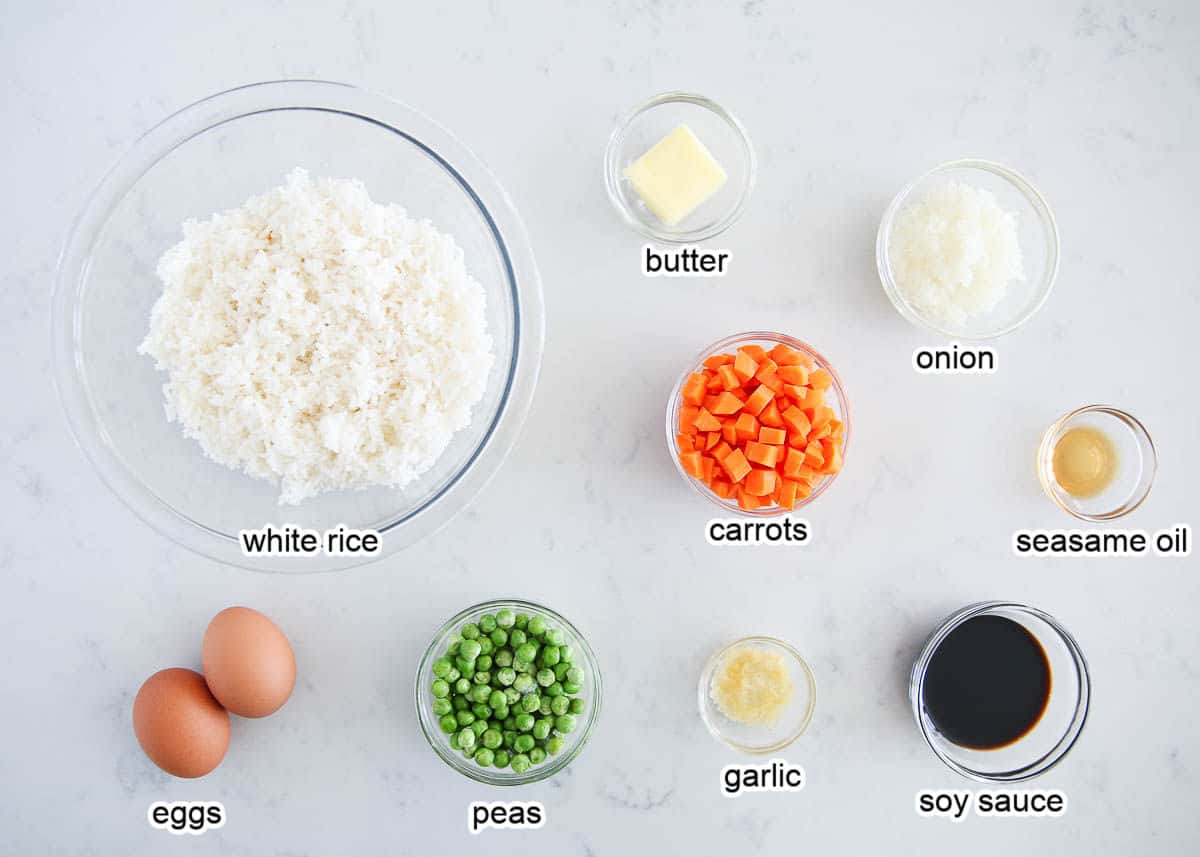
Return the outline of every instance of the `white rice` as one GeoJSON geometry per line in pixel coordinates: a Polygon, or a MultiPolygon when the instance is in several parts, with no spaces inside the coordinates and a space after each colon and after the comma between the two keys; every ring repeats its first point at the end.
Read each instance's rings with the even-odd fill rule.
{"type": "Polygon", "coordinates": [[[280,485],[280,504],[296,504],[321,492],[377,486],[403,487],[427,471],[470,419],[471,407],[482,398],[493,359],[486,323],[484,291],[468,274],[457,242],[425,221],[411,220],[400,206],[374,204],[359,180],[310,179],[305,169],[294,169],[283,186],[250,199],[239,208],[183,224],[184,239],[162,255],[157,271],[166,288],[152,310],[149,334],[139,348],[167,372],[166,414],[216,462],[280,485]]]}

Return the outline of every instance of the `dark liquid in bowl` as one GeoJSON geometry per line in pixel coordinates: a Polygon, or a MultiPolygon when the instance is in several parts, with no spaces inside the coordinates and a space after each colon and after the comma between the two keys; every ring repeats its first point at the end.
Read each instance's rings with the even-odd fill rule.
{"type": "Polygon", "coordinates": [[[1052,683],[1049,661],[1041,644],[1021,623],[999,616],[985,615],[968,619],[948,634],[934,651],[925,674],[923,693],[924,707],[936,728],[950,742],[969,749],[990,750],[1002,748],[1019,740],[1034,728],[1046,710],[1052,683]]]}

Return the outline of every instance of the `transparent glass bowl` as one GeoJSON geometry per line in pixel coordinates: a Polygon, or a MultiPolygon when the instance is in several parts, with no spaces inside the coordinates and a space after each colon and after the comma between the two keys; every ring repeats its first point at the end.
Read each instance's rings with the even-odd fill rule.
{"type": "Polygon", "coordinates": [[[693,243],[713,237],[723,232],[737,220],[747,203],[756,179],[756,161],[749,135],[736,117],[703,95],[683,92],[668,92],[653,97],[633,110],[616,125],[607,147],[604,166],[606,186],[610,200],[624,221],[646,237],[670,244],[693,243]],[[667,226],[650,211],[624,175],[624,170],[680,124],[687,124],[727,173],[727,181],[719,190],[679,224],[667,226]]]}
{"type": "Polygon", "coordinates": [[[949,338],[980,340],[997,337],[1018,329],[1040,309],[1048,298],[1056,278],[1060,253],[1058,228],[1051,209],[1040,193],[1028,180],[1012,169],[986,160],[963,159],[944,163],[912,181],[897,194],[883,216],[877,236],[876,253],[877,268],[885,292],[899,313],[913,324],[949,338]],[[992,192],[1002,210],[1017,213],[1018,236],[1023,258],[1024,280],[1010,282],[1005,296],[998,306],[957,326],[948,326],[927,317],[908,301],[896,282],[890,259],[890,241],[896,216],[909,205],[920,200],[931,188],[948,181],[958,181],[992,192]]]}
{"type": "Polygon", "coordinates": [[[972,604],[949,616],[929,638],[914,664],[910,677],[909,694],[914,716],[924,738],[936,755],[950,768],[971,779],[995,782],[1016,782],[1030,779],[1044,773],[1063,759],[1079,737],[1086,721],[1091,697],[1091,683],[1087,664],[1077,642],[1055,619],[1042,611],[1022,604],[995,601],[972,604]],[[1021,624],[1039,641],[1049,661],[1051,672],[1051,691],[1046,710],[1032,729],[1013,744],[993,750],[980,750],[958,746],[942,736],[925,709],[923,699],[926,671],[934,654],[950,632],[968,620],[983,615],[1001,616],[1021,624]]]}
{"type": "MultiPolygon", "coordinates": [[[[807,343],[784,334],[764,331],[752,331],[733,335],[713,343],[697,355],[688,365],[675,384],[667,403],[665,428],[668,452],[681,478],[696,491],[726,512],[759,517],[776,517],[789,511],[776,506],[752,510],[743,510],[735,499],[729,500],[717,496],[705,484],[689,475],[683,468],[680,461],[676,438],[680,410],[682,406],[681,392],[690,374],[702,370],[704,360],[715,354],[735,352],[738,347],[749,344],[757,344],[768,350],[778,344],[784,344],[807,355],[818,366],[828,371],[834,381],[825,400],[845,426],[842,451],[844,463],[848,452],[852,429],[849,404],[841,379],[828,360],[807,343]]],[[[815,486],[808,497],[796,500],[794,512],[816,500],[834,481],[841,471],[826,476],[815,486]]]]}
{"type": "Polygon", "coordinates": [[[527,413],[540,365],[544,325],[540,281],[524,228],[507,195],[483,165],[445,129],[406,106],[379,95],[340,84],[311,81],[282,81],[247,86],[214,95],[173,114],[140,138],[95,189],[66,240],[57,271],[53,326],[56,382],[73,434],[105,482],[139,516],[179,544],[226,563],[265,570],[316,571],[343,568],[379,557],[246,558],[237,541],[238,530],[285,522],[321,530],[339,525],[380,530],[384,556],[410,544],[444,524],[480,490],[505,458],[527,413]],[[278,487],[215,464],[165,416],[162,387],[167,377],[135,350],[147,333],[151,308],[163,289],[154,271],[161,253],[182,238],[182,222],[241,205],[250,196],[277,186],[294,166],[305,166],[313,175],[362,179],[374,201],[401,203],[411,215],[429,219],[461,245],[470,272],[485,290],[487,321],[496,359],[482,400],[473,409],[471,425],[458,432],[433,468],[406,488],[324,494],[297,506],[279,507],[278,487]]]}
{"type": "Polygon", "coordinates": [[[418,719],[426,739],[441,759],[458,772],[474,780],[492,785],[509,786],[529,784],[550,778],[570,765],[583,749],[595,728],[602,703],[602,678],[595,654],[579,630],[565,618],[551,609],[532,602],[514,599],[501,599],[486,602],[470,607],[451,618],[439,629],[423,655],[416,674],[415,701],[418,719]],[[585,712],[578,717],[575,730],[564,736],[564,746],[561,752],[520,775],[511,769],[483,768],[451,747],[448,735],[441,731],[432,709],[433,663],[445,653],[451,637],[466,623],[475,622],[486,613],[494,613],[503,608],[529,615],[542,615],[549,625],[563,630],[567,641],[575,650],[574,662],[586,672],[580,695],[585,701],[585,712]]]}
{"type": "Polygon", "coordinates": [[[1077,518],[1096,522],[1112,520],[1124,516],[1140,506],[1148,495],[1153,484],[1157,466],[1156,452],[1151,437],[1142,423],[1125,411],[1105,405],[1089,405],[1069,412],[1054,422],[1045,432],[1037,453],[1037,470],[1043,490],[1058,506],[1077,518]],[[1088,497],[1075,497],[1060,487],[1055,478],[1053,464],[1054,452],[1059,439],[1069,430],[1083,427],[1098,429],[1111,440],[1117,454],[1117,471],[1111,483],[1101,493],[1088,497]]]}
{"type": "Polygon", "coordinates": [[[701,674],[698,686],[698,704],[701,717],[707,729],[715,738],[736,750],[757,754],[777,752],[791,744],[807,730],[813,716],[816,699],[816,682],[812,670],[795,648],[783,641],[768,636],[754,636],[740,639],[722,648],[709,658],[701,674]],[[744,724],[731,719],[718,707],[711,694],[713,680],[724,658],[733,651],[747,646],[763,649],[783,655],[788,667],[794,690],[792,699],[778,719],[770,724],[744,724]]]}

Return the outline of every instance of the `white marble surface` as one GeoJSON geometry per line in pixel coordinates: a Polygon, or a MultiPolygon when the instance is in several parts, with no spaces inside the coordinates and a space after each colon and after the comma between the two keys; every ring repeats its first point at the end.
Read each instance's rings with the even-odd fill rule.
{"type": "Polygon", "coordinates": [[[788,3],[772,0],[698,6],[678,2],[374,4],[350,3],[11,3],[0,31],[3,94],[0,327],[7,404],[0,411],[0,826],[3,852],[22,855],[172,853],[251,855],[490,853],[609,855],[648,853],[1194,854],[1200,851],[1196,561],[1016,562],[1008,545],[1013,528],[1069,524],[1040,493],[1029,462],[1041,429],[1061,411],[1095,399],[1125,405],[1148,423],[1162,452],[1159,482],[1130,526],[1198,523],[1200,411],[1193,390],[1200,308],[1195,259],[1200,123],[1200,9],[1194,2],[788,3]],[[452,127],[496,172],[525,216],[544,275],[549,328],[542,381],[523,437],[500,475],[449,528],[398,558],[340,575],[288,578],[226,568],[175,547],[137,521],[100,483],[70,439],[52,387],[48,341],[49,288],[63,230],[99,175],[147,125],[194,99],[243,82],[289,76],[346,80],[396,95],[452,127]],[[700,530],[710,510],[677,478],[661,439],[662,403],[685,355],[728,331],[761,325],[785,327],[825,349],[843,373],[855,408],[855,437],[842,480],[810,511],[816,542],[805,550],[746,555],[706,548],[700,530]],[[1024,600],[1056,614],[1080,639],[1093,669],[1096,705],[1079,746],[1037,785],[1066,789],[1071,809],[1062,820],[948,823],[914,816],[915,790],[968,785],[934,759],[917,734],[903,692],[914,647],[942,614],[991,596],[1024,600]],[[886,303],[873,267],[874,228],[889,197],[909,177],[942,160],[968,154],[1010,162],[1038,181],[1060,217],[1064,254],[1058,287],[1040,317],[999,344],[1002,369],[992,378],[919,378],[908,366],[912,348],[927,341],[886,303]],[[590,635],[608,678],[601,726],[582,758],[555,781],[503,794],[458,778],[424,744],[409,701],[416,659],[434,627],[468,601],[509,594],[535,596],[568,614],[590,635]],[[711,94],[741,115],[757,143],[761,182],[743,219],[721,241],[735,253],[725,281],[643,281],[637,273],[637,240],[607,206],[598,161],[614,118],[648,94],[677,86],[711,94]],[[168,664],[197,666],[199,635],[211,614],[234,602],[272,614],[296,644],[301,682],[286,709],[263,723],[236,722],[227,761],[203,781],[175,781],[157,771],[138,750],[129,724],[132,696],[145,676],[168,664]],[[694,682],[702,660],[720,641],[753,632],[789,638],[812,660],[821,689],[814,725],[785,755],[808,769],[810,787],[796,796],[721,798],[716,775],[735,756],[707,736],[694,708],[694,682]],[[226,828],[194,841],[149,830],[144,813],[155,799],[222,799],[231,815],[226,828]],[[550,819],[539,833],[466,836],[468,800],[543,799],[550,819]]]}

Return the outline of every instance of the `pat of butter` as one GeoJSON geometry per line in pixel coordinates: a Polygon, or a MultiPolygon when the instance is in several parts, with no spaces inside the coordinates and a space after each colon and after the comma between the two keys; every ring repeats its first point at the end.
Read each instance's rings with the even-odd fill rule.
{"type": "Polygon", "coordinates": [[[687,125],[680,125],[663,138],[632,164],[625,169],[624,174],[640,197],[655,215],[667,226],[674,226],[683,220],[721,188],[727,180],[726,172],[687,125]]]}

